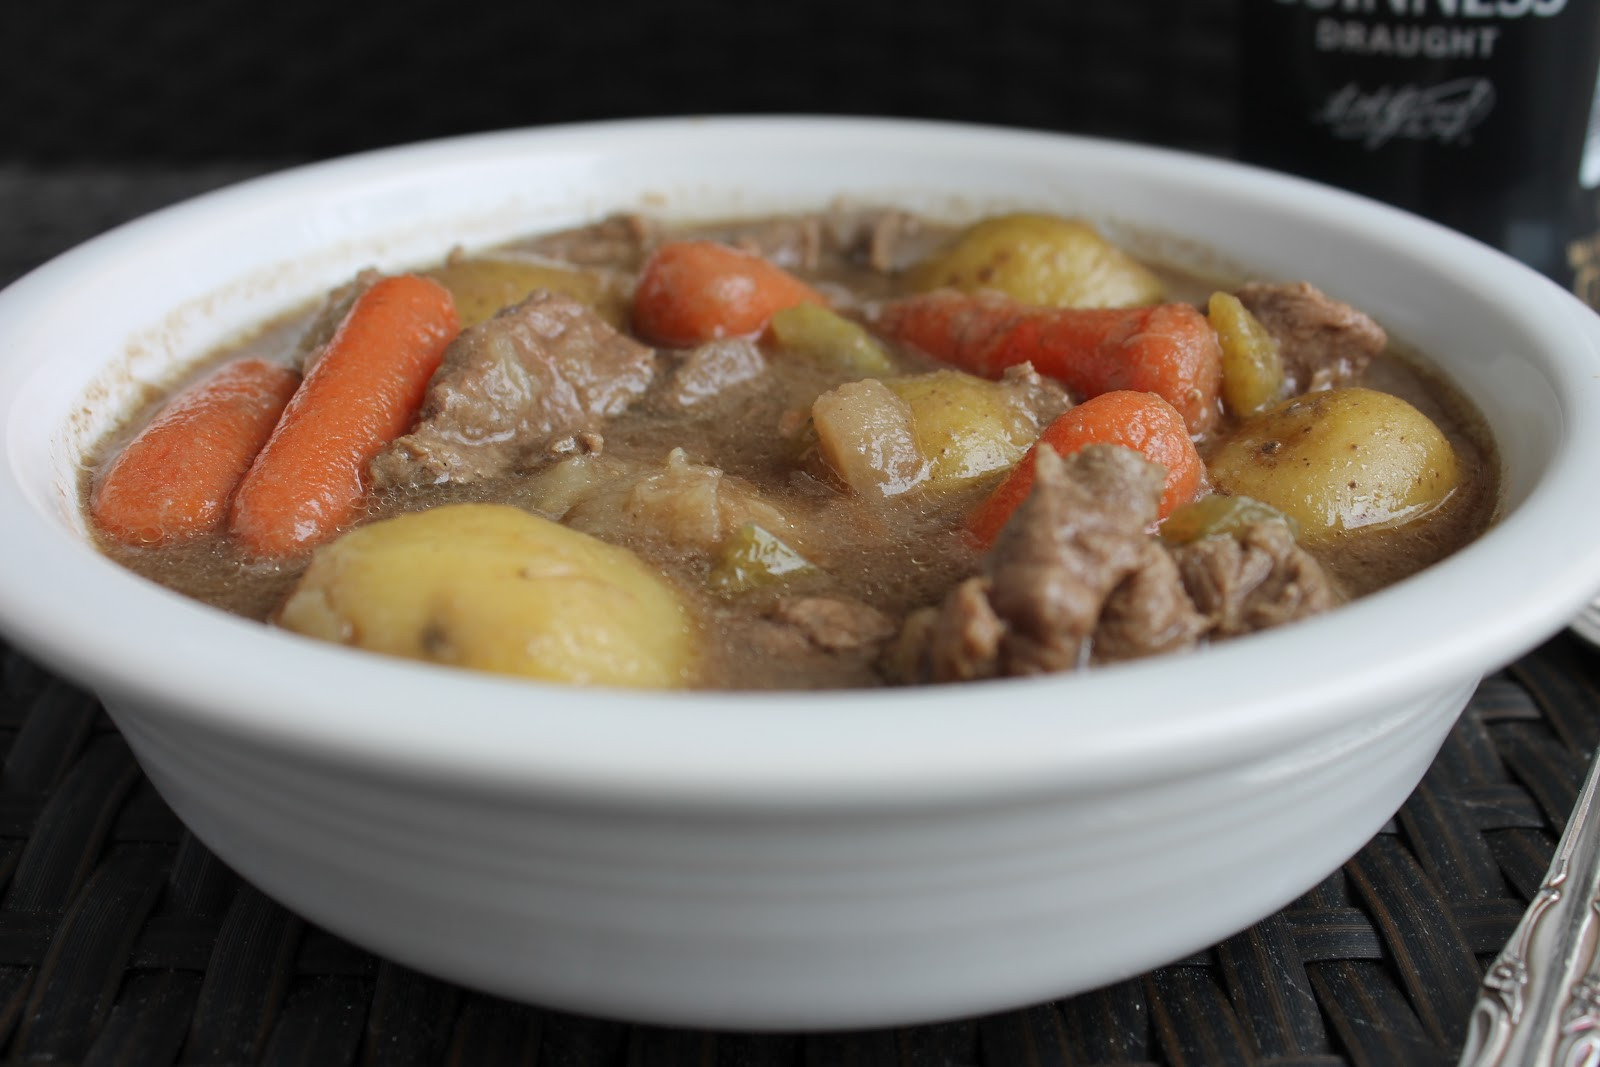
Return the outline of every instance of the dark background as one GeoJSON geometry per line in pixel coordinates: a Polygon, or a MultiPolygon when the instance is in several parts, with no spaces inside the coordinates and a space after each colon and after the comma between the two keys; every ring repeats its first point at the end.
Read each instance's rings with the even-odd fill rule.
{"type": "Polygon", "coordinates": [[[0,163],[77,167],[111,163],[155,167],[221,161],[292,162],[448,134],[569,121],[689,113],[843,113],[944,118],[1097,134],[1228,154],[1233,148],[1233,12],[1237,0],[803,0],[799,3],[654,0],[480,4],[431,0],[285,0],[263,3],[187,0],[0,1],[0,163]]]}

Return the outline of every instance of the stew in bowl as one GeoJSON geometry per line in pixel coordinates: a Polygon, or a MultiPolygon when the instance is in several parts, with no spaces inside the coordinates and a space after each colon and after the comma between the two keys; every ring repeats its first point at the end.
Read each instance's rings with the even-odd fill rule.
{"type": "Polygon", "coordinates": [[[1303,281],[1219,281],[1134,258],[1082,219],[1040,212],[1000,212],[960,226],[894,208],[841,205],[830,210],[690,225],[633,213],[450,256],[410,272],[365,271],[301,312],[270,322],[211,356],[104,443],[82,486],[92,529],[115,560],[190,597],[316,638],[412,658],[558,681],[656,688],[825,688],[936,683],[1061,671],[1195,648],[1316,614],[1417,572],[1478,536],[1497,507],[1498,458],[1481,416],[1453,385],[1361,311],[1303,281]]]}

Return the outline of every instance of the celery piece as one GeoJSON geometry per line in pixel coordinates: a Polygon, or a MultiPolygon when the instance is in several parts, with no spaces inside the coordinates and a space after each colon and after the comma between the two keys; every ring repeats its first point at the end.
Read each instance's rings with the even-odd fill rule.
{"type": "Polygon", "coordinates": [[[1163,540],[1172,545],[1187,544],[1207,537],[1224,535],[1237,536],[1250,526],[1262,522],[1275,521],[1287,524],[1292,534],[1298,537],[1298,522],[1269,505],[1245,496],[1211,494],[1176,509],[1161,525],[1158,531],[1163,540]]]}
{"type": "Polygon", "coordinates": [[[747,592],[786,577],[814,569],[814,565],[779,538],[756,523],[745,523],[726,542],[707,579],[708,586],[717,593],[731,595],[747,592]]]}
{"type": "Polygon", "coordinates": [[[825,366],[864,376],[884,374],[893,370],[893,363],[883,346],[861,325],[816,304],[800,304],[775,312],[769,323],[770,332],[782,348],[825,366]]]}

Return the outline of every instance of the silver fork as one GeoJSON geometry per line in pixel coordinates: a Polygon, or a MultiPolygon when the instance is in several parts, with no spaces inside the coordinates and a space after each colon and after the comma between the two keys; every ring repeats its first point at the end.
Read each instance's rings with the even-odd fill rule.
{"type": "Polygon", "coordinates": [[[1600,1064],[1600,880],[1600,815],[1595,812],[1600,756],[1592,756],[1589,771],[1542,884],[1507,943],[1485,975],[1471,1018],[1459,1067],[1591,1067],[1600,1064]]]}

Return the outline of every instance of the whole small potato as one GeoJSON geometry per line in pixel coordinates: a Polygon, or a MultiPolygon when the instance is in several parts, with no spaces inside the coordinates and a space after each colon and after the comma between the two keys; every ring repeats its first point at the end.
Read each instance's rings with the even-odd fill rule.
{"type": "Polygon", "coordinates": [[[319,550],[276,618],[281,625],[299,633],[376,652],[482,670],[570,683],[672,689],[692,684],[696,659],[694,625],[674,589],[630,552],[508,505],[458,504],[403,515],[355,529],[319,550]]]}
{"type": "Polygon", "coordinates": [[[1213,484],[1224,492],[1251,497],[1275,508],[1299,523],[1301,541],[1315,542],[1367,527],[1399,525],[1429,513],[1455,489],[1460,479],[1455,453],[1436,424],[1401,397],[1366,388],[1354,387],[1307,394],[1278,405],[1253,418],[1210,456],[1209,471],[1213,484]]]}
{"type": "Polygon", "coordinates": [[[913,291],[953,288],[969,292],[987,289],[1000,291],[1025,304],[1063,307],[1126,307],[1158,303],[1164,299],[1164,285],[1154,273],[1110,242],[1085,221],[1042,214],[1019,213],[990,217],[972,225],[951,245],[913,267],[907,279],[913,291]]]}

